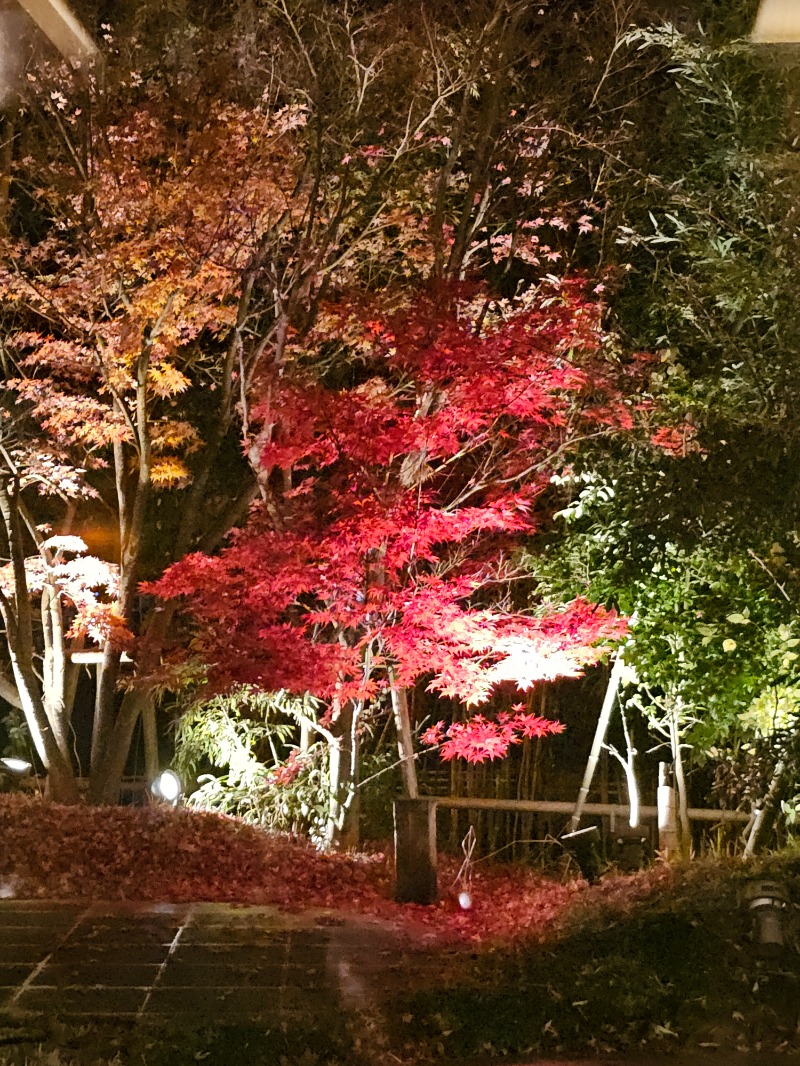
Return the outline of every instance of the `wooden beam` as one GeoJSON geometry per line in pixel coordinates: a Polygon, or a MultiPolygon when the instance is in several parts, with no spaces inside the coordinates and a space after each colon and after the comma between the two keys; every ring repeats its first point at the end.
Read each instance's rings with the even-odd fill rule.
{"type": "MultiPolygon", "coordinates": [[[[435,796],[423,796],[419,800],[440,806],[460,809],[521,811],[563,814],[572,814],[575,804],[566,801],[522,800],[435,796]]],[[[688,813],[690,820],[703,821],[715,823],[748,823],[750,815],[741,811],[689,808],[688,813]]],[[[628,818],[631,809],[626,805],[618,805],[598,803],[585,803],[582,809],[583,813],[589,815],[614,815],[624,819],[628,818]]],[[[643,818],[656,818],[658,814],[657,806],[641,806],[639,812],[643,818]]]]}
{"type": "Polygon", "coordinates": [[[63,56],[72,63],[79,66],[96,60],[100,54],[96,44],[63,0],[17,0],[20,5],[63,56]]]}
{"type": "MultiPolygon", "coordinates": [[[[92,664],[96,665],[102,662],[104,658],[104,652],[99,649],[94,650],[82,650],[70,652],[69,657],[72,662],[76,664],[92,664]]],[[[120,658],[120,662],[129,663],[132,661],[128,653],[123,651],[120,658]]]]}

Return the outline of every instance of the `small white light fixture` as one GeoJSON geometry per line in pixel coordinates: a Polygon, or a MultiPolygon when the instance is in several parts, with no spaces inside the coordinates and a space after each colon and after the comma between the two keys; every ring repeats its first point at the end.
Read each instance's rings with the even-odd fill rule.
{"type": "Polygon", "coordinates": [[[752,42],[759,44],[785,44],[800,43],[800,0],[762,0],[751,37],[752,42]]]}
{"type": "Polygon", "coordinates": [[[183,784],[180,777],[172,770],[168,769],[161,772],[152,782],[150,788],[152,795],[174,806],[177,805],[183,793],[183,784]]]}
{"type": "Polygon", "coordinates": [[[0,766],[11,775],[16,776],[23,776],[31,772],[33,768],[32,764],[26,760],[18,757],[2,757],[0,760],[0,766]]]}
{"type": "Polygon", "coordinates": [[[747,884],[744,891],[744,898],[753,919],[753,943],[757,954],[763,958],[776,958],[782,954],[787,940],[788,907],[790,902],[786,887],[781,883],[765,879],[755,879],[747,884]]]}

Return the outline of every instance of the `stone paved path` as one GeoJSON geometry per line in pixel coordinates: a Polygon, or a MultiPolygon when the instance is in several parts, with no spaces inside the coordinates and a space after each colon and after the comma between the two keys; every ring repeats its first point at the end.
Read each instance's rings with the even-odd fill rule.
{"type": "Polygon", "coordinates": [[[9,1016],[44,1014],[51,1016],[144,1019],[185,1014],[208,1021],[246,1019],[259,1024],[290,1021],[301,1012],[304,1018],[368,1004],[373,975],[390,970],[395,949],[385,929],[339,920],[327,925],[324,915],[296,918],[265,907],[239,908],[216,904],[94,905],[88,906],[0,900],[0,1011],[9,1016]]]}
{"type": "MultiPolygon", "coordinates": [[[[239,907],[217,904],[64,904],[0,899],[0,1063],[51,1063],[50,1058],[27,1058],[38,1046],[58,1046],[58,1018],[79,1029],[102,1031],[104,1021],[117,1033],[121,1024],[130,1033],[158,1032],[165,1022],[177,1032],[219,1027],[217,1043],[163,1046],[145,1036],[115,1053],[115,1045],[103,1046],[103,1063],[155,1066],[251,1066],[284,1062],[325,1063],[329,1046],[336,1048],[335,1062],[353,1066],[401,1062],[381,1040],[382,1013],[391,1008],[393,995],[403,990],[409,971],[403,944],[388,926],[361,917],[352,919],[305,911],[295,916],[270,907],[239,907]],[[284,1036],[299,1032],[296,1059],[283,1057],[284,1036]],[[4,1054],[19,1044],[17,1058],[5,1059],[4,1054]],[[304,1050],[313,1042],[318,1050],[304,1058],[304,1050]],[[376,1054],[382,1045],[387,1056],[376,1054]]],[[[447,952],[433,957],[413,956],[414,983],[436,987],[447,952]]],[[[740,1056],[747,1066],[783,1066],[786,1056],[740,1056]]],[[[659,1066],[661,1057],[605,1061],[605,1066],[659,1066]]],[[[669,1056],[670,1066],[708,1066],[705,1056],[669,1056]]],[[[525,1066],[591,1066],[586,1062],[535,1060],[525,1066]]],[[[455,963],[463,974],[470,966],[462,952],[455,963]]],[[[97,1063],[98,1043],[84,1062],[97,1063]]],[[[57,1062],[78,1062],[69,1048],[68,1057],[57,1062]]]]}

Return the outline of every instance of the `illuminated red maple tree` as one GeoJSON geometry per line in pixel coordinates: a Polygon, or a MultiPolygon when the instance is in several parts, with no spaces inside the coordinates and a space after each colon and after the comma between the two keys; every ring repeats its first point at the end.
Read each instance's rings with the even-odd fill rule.
{"type": "MultiPolygon", "coordinates": [[[[194,644],[208,663],[213,685],[241,683],[315,694],[327,708],[317,726],[335,736],[337,722],[346,716],[349,729],[359,708],[390,691],[401,732],[406,689],[425,678],[430,689],[471,706],[484,704],[499,685],[525,690],[542,680],[578,675],[626,632],[625,619],[585,601],[515,610],[509,593],[515,547],[536,532],[545,514],[551,477],[585,438],[631,429],[633,406],[624,398],[639,368],[621,365],[605,354],[600,308],[582,281],[564,281],[524,307],[511,309],[475,299],[419,300],[414,311],[364,322],[351,309],[329,309],[316,328],[321,350],[348,342],[342,365],[307,371],[309,349],[279,374],[263,379],[251,419],[257,428],[264,500],[220,556],[190,555],[149,588],[162,597],[181,597],[197,624],[194,644]]],[[[427,731],[424,742],[443,743],[442,755],[478,761],[503,755],[522,736],[558,731],[559,725],[531,715],[521,706],[492,722],[484,717],[427,731]]]]}

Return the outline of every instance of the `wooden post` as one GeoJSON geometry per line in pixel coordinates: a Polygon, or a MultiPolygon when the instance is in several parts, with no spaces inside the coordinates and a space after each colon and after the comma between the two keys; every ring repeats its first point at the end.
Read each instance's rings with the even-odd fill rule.
{"type": "Polygon", "coordinates": [[[428,905],[435,903],[438,897],[436,861],[436,803],[423,799],[405,799],[394,800],[394,834],[396,883],[395,897],[398,902],[428,905]]]}
{"type": "Polygon", "coordinates": [[[670,782],[669,764],[661,762],[659,766],[659,774],[657,796],[659,842],[659,849],[667,858],[672,857],[679,852],[679,843],[677,825],[675,792],[670,782]]]}

